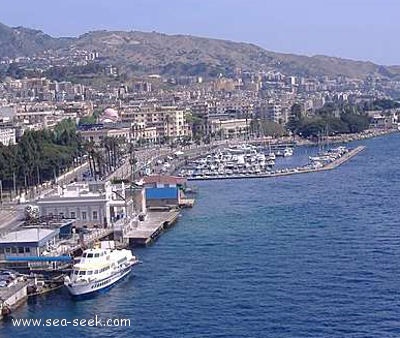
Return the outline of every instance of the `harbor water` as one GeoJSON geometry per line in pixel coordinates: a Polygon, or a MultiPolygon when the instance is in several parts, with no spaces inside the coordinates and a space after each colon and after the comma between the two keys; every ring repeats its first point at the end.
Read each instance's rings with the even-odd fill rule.
{"type": "MultiPolygon", "coordinates": [[[[33,299],[13,313],[14,318],[66,319],[115,318],[126,318],[131,321],[130,327],[75,327],[71,324],[66,327],[14,327],[11,318],[0,323],[0,337],[130,337],[139,338],[164,337],[400,337],[400,229],[399,206],[400,176],[399,165],[400,133],[356,143],[366,145],[366,150],[333,171],[273,178],[195,182],[199,191],[194,209],[185,210],[175,227],[164,234],[153,246],[134,251],[143,263],[135,267],[131,275],[107,292],[94,298],[82,301],[72,301],[65,289],[33,299]]],[[[302,148],[288,161],[301,162],[311,149],[302,148]]]]}

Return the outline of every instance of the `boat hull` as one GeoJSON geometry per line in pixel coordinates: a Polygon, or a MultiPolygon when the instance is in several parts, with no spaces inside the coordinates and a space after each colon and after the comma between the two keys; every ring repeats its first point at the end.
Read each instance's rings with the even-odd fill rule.
{"type": "Polygon", "coordinates": [[[70,294],[74,297],[84,296],[88,296],[94,294],[105,291],[113,286],[113,285],[126,276],[131,272],[132,268],[138,261],[133,262],[133,263],[117,272],[107,277],[100,280],[94,280],[87,283],[77,283],[65,282],[65,285],[70,294]]]}

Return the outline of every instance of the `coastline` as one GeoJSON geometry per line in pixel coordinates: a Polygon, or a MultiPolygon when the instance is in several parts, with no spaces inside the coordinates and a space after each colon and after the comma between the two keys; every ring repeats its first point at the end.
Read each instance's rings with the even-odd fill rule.
{"type": "MultiPolygon", "coordinates": [[[[368,129],[364,131],[359,133],[343,134],[332,136],[323,137],[322,140],[323,143],[343,143],[350,142],[372,138],[376,137],[383,136],[399,132],[399,129],[395,128],[389,129],[368,129]]],[[[315,145],[319,143],[317,142],[300,138],[295,138],[296,145],[315,145]]],[[[285,141],[288,139],[284,137],[285,138],[280,138],[285,141]]]]}

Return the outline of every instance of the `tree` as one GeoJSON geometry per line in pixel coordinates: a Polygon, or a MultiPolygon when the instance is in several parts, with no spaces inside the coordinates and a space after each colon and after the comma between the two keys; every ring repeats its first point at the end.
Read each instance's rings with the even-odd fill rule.
{"type": "Polygon", "coordinates": [[[292,105],[291,109],[291,113],[289,117],[289,120],[287,124],[287,128],[294,133],[296,133],[301,124],[303,116],[302,115],[302,107],[300,104],[296,103],[292,105]]]}

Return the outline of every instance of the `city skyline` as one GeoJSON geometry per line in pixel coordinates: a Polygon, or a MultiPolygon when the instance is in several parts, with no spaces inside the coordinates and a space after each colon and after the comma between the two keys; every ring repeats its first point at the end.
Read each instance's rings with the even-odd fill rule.
{"type": "Polygon", "coordinates": [[[139,0],[135,1],[119,0],[111,2],[103,0],[98,1],[88,0],[83,3],[76,0],[72,0],[67,3],[58,3],[56,7],[48,0],[31,3],[18,0],[11,3],[4,4],[0,16],[0,22],[12,26],[22,26],[41,30],[53,36],[77,36],[93,29],[155,31],[168,34],[184,34],[252,43],[271,51],[307,55],[325,55],[357,60],[364,60],[386,65],[400,64],[400,54],[397,46],[393,43],[398,26],[396,16],[400,9],[400,5],[393,0],[375,1],[344,0],[335,1],[331,0],[321,3],[315,0],[309,0],[299,3],[287,0],[276,3],[266,3],[260,0],[254,0],[245,4],[236,0],[202,1],[195,0],[181,1],[139,0]]]}

